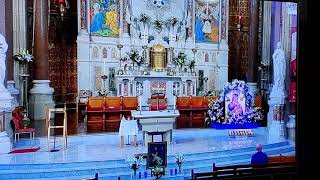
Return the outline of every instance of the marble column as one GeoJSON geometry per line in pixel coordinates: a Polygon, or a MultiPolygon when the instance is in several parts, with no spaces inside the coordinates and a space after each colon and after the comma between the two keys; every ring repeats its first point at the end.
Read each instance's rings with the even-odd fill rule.
{"type": "MultiPolygon", "coordinates": [[[[266,64],[271,65],[270,62],[272,58],[271,57],[271,51],[270,47],[271,43],[271,16],[272,6],[272,2],[266,1],[267,2],[262,2],[264,3],[263,14],[263,28],[262,47],[262,57],[261,61],[266,64]]],[[[262,88],[268,89],[269,77],[268,78],[269,71],[267,70],[265,71],[261,70],[261,74],[262,88]]]]}
{"type": "Polygon", "coordinates": [[[256,95],[257,92],[257,82],[258,62],[258,33],[259,21],[258,23],[259,17],[259,1],[249,1],[250,20],[249,21],[249,36],[248,57],[248,64],[247,81],[249,89],[249,91],[256,95]]]}
{"type": "Polygon", "coordinates": [[[30,97],[30,110],[29,108],[30,118],[37,120],[41,120],[45,119],[45,106],[54,107],[53,96],[54,89],[50,87],[49,74],[49,63],[48,34],[48,2],[41,0],[37,0],[33,3],[35,3],[34,16],[34,61],[33,65],[34,65],[33,87],[30,91],[31,96],[30,97]]]}

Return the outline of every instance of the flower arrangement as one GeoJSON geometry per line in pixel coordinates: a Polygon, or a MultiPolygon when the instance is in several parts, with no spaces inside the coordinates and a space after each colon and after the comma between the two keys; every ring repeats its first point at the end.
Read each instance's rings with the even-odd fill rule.
{"type": "Polygon", "coordinates": [[[246,123],[257,122],[261,120],[263,120],[264,117],[262,112],[262,108],[258,107],[252,107],[253,97],[244,81],[233,80],[232,83],[227,83],[224,87],[223,93],[221,93],[219,99],[210,103],[209,105],[208,112],[209,117],[207,120],[208,125],[212,122],[216,122],[222,124],[239,124],[241,125],[246,123]],[[237,114],[231,111],[228,112],[228,114],[225,114],[225,97],[228,92],[232,91],[233,90],[239,90],[243,92],[245,97],[245,107],[246,107],[245,111],[239,114],[237,114]]]}
{"type": "Polygon", "coordinates": [[[177,57],[173,58],[173,62],[174,61],[176,65],[180,66],[181,69],[184,64],[185,64],[186,58],[186,54],[182,52],[179,52],[177,57]]]}
{"type": "Polygon", "coordinates": [[[149,22],[150,18],[147,14],[143,13],[141,13],[139,17],[139,21],[145,24],[145,23],[149,22]]]}
{"type": "Polygon", "coordinates": [[[128,160],[126,160],[130,168],[134,171],[134,175],[136,176],[136,172],[138,168],[139,170],[140,165],[141,161],[142,163],[143,157],[139,156],[138,158],[134,157],[130,157],[126,159],[128,160]]]}
{"type": "Polygon", "coordinates": [[[157,31],[158,29],[159,33],[162,29],[164,25],[164,22],[161,20],[155,20],[153,23],[154,26],[157,31]]]}
{"type": "Polygon", "coordinates": [[[132,61],[133,65],[136,64],[139,66],[141,66],[144,62],[144,57],[140,56],[138,51],[136,49],[132,49],[128,54],[130,60],[132,61]]]}
{"type": "Polygon", "coordinates": [[[154,160],[154,167],[153,172],[154,170],[154,176],[157,178],[155,179],[160,179],[165,173],[164,168],[160,167],[163,161],[159,156],[155,155],[154,160]]]}
{"type": "Polygon", "coordinates": [[[181,167],[184,160],[184,158],[182,154],[179,154],[175,156],[177,165],[178,165],[179,169],[179,173],[181,173],[181,167]]]}
{"type": "Polygon", "coordinates": [[[175,26],[178,21],[179,20],[175,17],[172,17],[168,20],[168,24],[172,26],[175,26]]]}
{"type": "Polygon", "coordinates": [[[19,54],[14,56],[14,59],[22,63],[27,63],[32,62],[34,57],[32,56],[34,55],[29,54],[29,51],[25,49],[19,54]]]}

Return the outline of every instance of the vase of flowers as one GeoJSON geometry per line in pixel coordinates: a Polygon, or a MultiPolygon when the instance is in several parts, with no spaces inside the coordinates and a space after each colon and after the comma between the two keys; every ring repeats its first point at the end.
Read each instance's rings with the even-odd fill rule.
{"type": "Polygon", "coordinates": [[[157,30],[158,34],[160,34],[164,25],[164,22],[161,20],[155,20],[153,24],[154,24],[154,28],[157,30]]]}
{"type": "Polygon", "coordinates": [[[175,159],[176,157],[176,162],[178,166],[179,172],[180,175],[181,173],[181,167],[184,160],[184,158],[182,154],[180,154],[176,155],[175,159]]]}
{"type": "Polygon", "coordinates": [[[179,65],[179,69],[180,73],[182,71],[182,67],[185,63],[186,59],[186,54],[182,52],[179,52],[177,57],[173,58],[174,62],[178,67],[179,65]]]}
{"type": "Polygon", "coordinates": [[[137,64],[139,66],[141,66],[144,62],[144,57],[140,56],[138,51],[136,49],[132,49],[128,54],[129,58],[132,62],[134,68],[135,64],[137,64]]]}
{"type": "Polygon", "coordinates": [[[128,157],[127,161],[130,168],[131,169],[132,169],[134,173],[133,176],[136,177],[136,173],[140,166],[141,160],[142,162],[142,157],[137,157],[139,158],[133,157],[129,158],[128,157]]]}
{"type": "Polygon", "coordinates": [[[28,50],[24,49],[25,50],[22,50],[20,54],[14,56],[14,59],[20,63],[21,65],[22,63],[23,69],[22,68],[23,74],[28,74],[28,69],[27,71],[28,66],[27,68],[28,63],[32,62],[34,58],[33,55],[30,54],[28,50]]]}

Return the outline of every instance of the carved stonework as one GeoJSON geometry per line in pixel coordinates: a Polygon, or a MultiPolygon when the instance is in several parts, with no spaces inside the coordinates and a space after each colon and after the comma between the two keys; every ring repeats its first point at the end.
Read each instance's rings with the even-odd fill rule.
{"type": "Polygon", "coordinates": [[[80,10],[81,14],[81,29],[86,29],[87,27],[87,0],[81,0],[80,4],[81,8],[80,10]]]}

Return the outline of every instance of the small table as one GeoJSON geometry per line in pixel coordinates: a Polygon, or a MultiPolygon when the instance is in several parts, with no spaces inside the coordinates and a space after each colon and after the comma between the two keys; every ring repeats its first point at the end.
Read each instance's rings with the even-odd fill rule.
{"type": "Polygon", "coordinates": [[[134,145],[137,146],[137,141],[138,129],[137,120],[121,120],[120,125],[119,131],[119,135],[121,138],[120,146],[123,147],[124,143],[124,136],[134,136],[134,145]]]}

